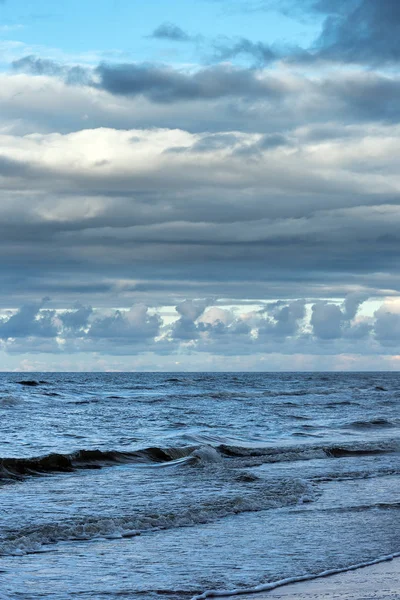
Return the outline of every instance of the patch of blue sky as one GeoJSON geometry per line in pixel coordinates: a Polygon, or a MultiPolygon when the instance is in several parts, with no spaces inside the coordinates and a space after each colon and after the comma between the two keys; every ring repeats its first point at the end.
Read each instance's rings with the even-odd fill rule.
{"type": "Polygon", "coordinates": [[[116,62],[125,60],[142,61],[153,61],[177,64],[199,60],[208,53],[204,50],[208,42],[220,38],[246,38],[254,42],[260,41],[266,44],[285,44],[309,46],[318,34],[321,25],[316,21],[302,22],[274,11],[256,12],[235,9],[235,2],[212,2],[204,0],[121,0],[70,0],[64,3],[56,3],[52,0],[6,0],[0,7],[0,37],[5,40],[22,42],[28,52],[38,49],[48,49],[45,53],[49,57],[55,54],[76,57],[82,56],[83,62],[103,60],[116,62]],[[147,37],[163,22],[174,23],[192,36],[203,36],[204,42],[200,51],[195,44],[153,39],[147,37]]]}

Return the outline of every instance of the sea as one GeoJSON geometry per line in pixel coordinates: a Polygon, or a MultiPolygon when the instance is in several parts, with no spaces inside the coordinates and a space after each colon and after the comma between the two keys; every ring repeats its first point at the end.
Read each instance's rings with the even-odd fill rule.
{"type": "Polygon", "coordinates": [[[1,373],[0,382],[0,599],[191,600],[253,592],[256,600],[258,591],[290,581],[324,574],[392,558],[400,553],[400,373],[1,373]]]}

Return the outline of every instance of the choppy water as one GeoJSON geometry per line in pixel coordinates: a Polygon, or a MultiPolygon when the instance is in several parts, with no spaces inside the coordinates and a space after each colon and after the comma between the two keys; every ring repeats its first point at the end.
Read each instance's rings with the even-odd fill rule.
{"type": "Polygon", "coordinates": [[[32,600],[39,599],[189,599],[207,590],[248,589],[290,577],[309,576],[330,569],[339,569],[400,552],[400,374],[28,374],[4,374],[0,374],[0,597],[32,600]]]}

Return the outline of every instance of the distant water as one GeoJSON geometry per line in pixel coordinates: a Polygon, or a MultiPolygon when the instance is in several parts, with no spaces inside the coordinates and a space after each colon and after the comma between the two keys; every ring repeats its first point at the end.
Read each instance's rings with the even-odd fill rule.
{"type": "Polygon", "coordinates": [[[335,374],[5,374],[0,376],[0,598],[47,599],[189,600],[207,590],[243,590],[291,577],[317,574],[328,569],[339,569],[400,552],[400,374],[369,373],[335,374]]]}

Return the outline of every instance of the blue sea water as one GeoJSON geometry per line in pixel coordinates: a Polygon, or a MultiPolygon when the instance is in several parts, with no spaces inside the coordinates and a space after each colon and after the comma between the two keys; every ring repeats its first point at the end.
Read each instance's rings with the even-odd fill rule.
{"type": "Polygon", "coordinates": [[[246,590],[291,577],[312,576],[330,569],[343,569],[400,552],[400,375],[396,373],[176,374],[148,373],[88,374],[0,374],[0,599],[110,599],[189,600],[208,590],[246,590]]]}

